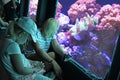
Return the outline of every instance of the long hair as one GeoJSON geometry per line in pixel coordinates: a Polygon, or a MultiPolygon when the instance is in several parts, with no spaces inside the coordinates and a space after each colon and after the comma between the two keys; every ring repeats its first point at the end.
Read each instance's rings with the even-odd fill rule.
{"type": "Polygon", "coordinates": [[[59,24],[58,23],[55,19],[56,18],[49,18],[49,20],[48,18],[42,26],[41,31],[43,37],[46,38],[48,36],[53,36],[58,29],[59,28],[59,24]]]}

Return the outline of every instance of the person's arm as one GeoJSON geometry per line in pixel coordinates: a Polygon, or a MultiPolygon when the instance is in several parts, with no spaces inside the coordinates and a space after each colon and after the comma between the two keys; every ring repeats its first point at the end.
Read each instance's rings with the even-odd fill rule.
{"type": "Polygon", "coordinates": [[[26,57],[22,57],[21,51],[19,45],[15,42],[11,41],[8,43],[12,43],[7,47],[6,52],[9,53],[12,64],[11,62],[12,66],[13,64],[13,69],[18,73],[24,75],[32,74],[33,73],[38,72],[40,71],[36,68],[33,69],[31,66],[25,67],[23,62],[23,58],[24,58],[26,57]]]}
{"type": "Polygon", "coordinates": [[[39,42],[35,42],[37,43],[33,43],[34,45],[35,50],[39,56],[43,57],[43,58],[45,61],[50,62],[54,60],[44,51],[40,48],[40,46],[39,42]]]}
{"type": "Polygon", "coordinates": [[[60,45],[56,39],[52,39],[51,43],[52,41],[52,45],[55,51],[56,52],[61,56],[62,56],[63,58],[66,53],[60,45]]]}
{"type": "Polygon", "coordinates": [[[38,54],[42,57],[49,63],[51,64],[57,76],[57,77],[61,77],[62,73],[62,70],[56,61],[52,58],[44,51],[41,49],[39,45],[40,45],[37,41],[35,44],[34,42],[35,49],[38,54]]]}
{"type": "Polygon", "coordinates": [[[8,26],[9,24],[8,23],[3,21],[1,17],[0,19],[0,23],[4,26],[8,26]]]}
{"type": "Polygon", "coordinates": [[[38,71],[35,67],[34,69],[29,67],[24,67],[22,60],[21,55],[17,54],[14,54],[12,55],[11,56],[12,63],[17,73],[24,75],[26,75],[34,73],[38,71]]]}
{"type": "Polygon", "coordinates": [[[41,69],[45,67],[45,65],[42,61],[38,61],[34,60],[34,61],[29,59],[30,63],[33,68],[37,68],[41,69]]]}

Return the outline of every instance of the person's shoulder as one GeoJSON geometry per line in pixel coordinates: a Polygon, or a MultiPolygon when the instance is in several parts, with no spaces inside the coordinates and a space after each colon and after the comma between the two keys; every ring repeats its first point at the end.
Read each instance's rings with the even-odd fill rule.
{"type": "Polygon", "coordinates": [[[11,43],[14,44],[12,43],[17,44],[14,40],[13,40],[8,38],[5,40],[9,43],[11,43]]]}
{"type": "Polygon", "coordinates": [[[9,42],[14,42],[12,39],[8,38],[5,39],[9,42]]]}
{"type": "Polygon", "coordinates": [[[13,40],[9,38],[6,38],[5,41],[5,46],[8,47],[6,48],[10,50],[12,46],[12,48],[15,47],[13,48],[18,47],[20,46],[13,40]]]}

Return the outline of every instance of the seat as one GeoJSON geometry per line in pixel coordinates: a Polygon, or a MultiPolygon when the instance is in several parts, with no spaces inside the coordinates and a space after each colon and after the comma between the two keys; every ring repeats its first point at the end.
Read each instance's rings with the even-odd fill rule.
{"type": "Polygon", "coordinates": [[[8,74],[2,66],[1,64],[0,66],[0,80],[10,80],[8,74]]]}

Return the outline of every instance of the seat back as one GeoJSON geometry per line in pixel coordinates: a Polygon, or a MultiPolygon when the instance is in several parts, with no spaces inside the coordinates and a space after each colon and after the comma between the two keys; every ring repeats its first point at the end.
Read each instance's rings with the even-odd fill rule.
{"type": "Polygon", "coordinates": [[[0,65],[0,80],[9,80],[9,78],[8,74],[1,64],[0,65]]]}

